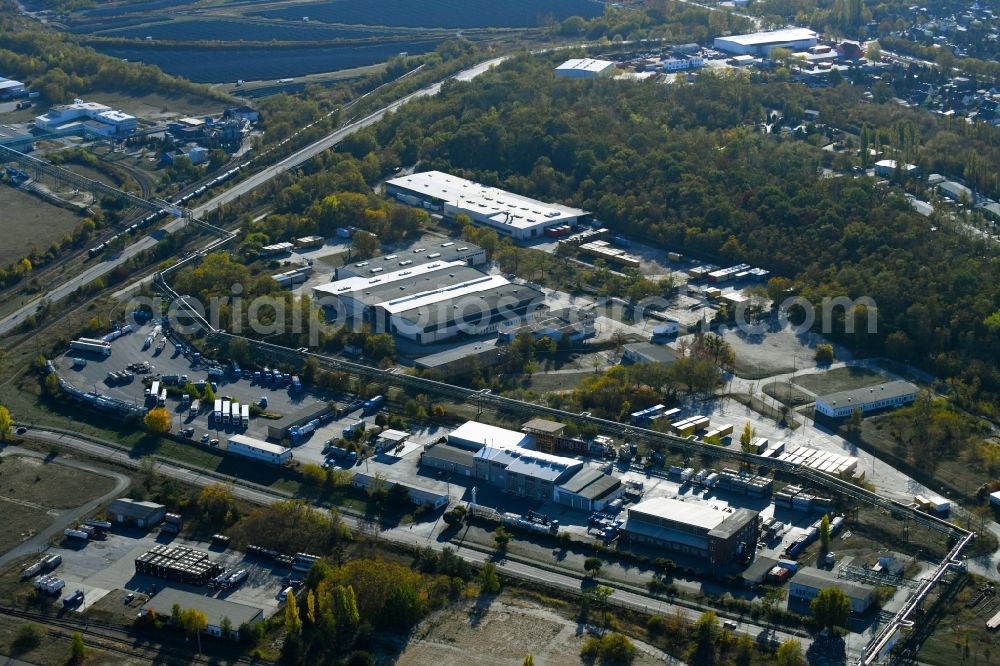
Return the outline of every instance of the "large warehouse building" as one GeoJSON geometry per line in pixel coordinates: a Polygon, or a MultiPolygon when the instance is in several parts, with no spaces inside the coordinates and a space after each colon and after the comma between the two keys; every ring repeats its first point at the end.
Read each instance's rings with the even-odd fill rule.
{"type": "Polygon", "coordinates": [[[441,213],[447,218],[453,218],[459,214],[465,214],[475,223],[495,229],[499,233],[521,241],[541,237],[546,228],[565,225],[575,226],[591,217],[587,211],[551,203],[546,203],[437,171],[429,171],[400,177],[386,182],[386,193],[405,203],[441,213]]]}
{"type": "Polygon", "coordinates": [[[911,403],[915,400],[917,393],[917,388],[914,384],[904,381],[894,381],[871,387],[842,391],[816,398],[815,407],[817,412],[832,418],[840,418],[850,416],[857,407],[863,412],[873,411],[900,406],[911,403]]]}
{"type": "Polygon", "coordinates": [[[313,294],[316,302],[333,311],[331,320],[340,323],[364,323],[376,332],[388,332],[422,343],[431,343],[449,339],[459,334],[478,335],[496,332],[503,323],[531,321],[544,307],[545,295],[540,291],[529,286],[515,284],[500,275],[487,275],[469,266],[463,261],[435,261],[369,277],[352,277],[316,287],[313,294]]]}
{"type": "Polygon", "coordinates": [[[611,61],[588,58],[569,59],[555,68],[555,76],[562,78],[584,79],[605,78],[612,76],[616,70],[615,63],[611,61]]]}
{"type": "Polygon", "coordinates": [[[721,51],[737,55],[745,55],[768,56],[773,48],[787,48],[793,51],[802,51],[817,45],[818,35],[814,31],[803,28],[789,28],[775,31],[755,33],[714,38],[714,47],[721,51]]]}
{"type": "Polygon", "coordinates": [[[662,497],[644,501],[628,509],[628,518],[622,530],[622,539],[627,542],[675,551],[696,558],[704,558],[714,565],[724,566],[738,562],[744,558],[752,555],[759,537],[760,522],[756,511],[740,508],[731,513],[712,508],[703,504],[662,497]]]}

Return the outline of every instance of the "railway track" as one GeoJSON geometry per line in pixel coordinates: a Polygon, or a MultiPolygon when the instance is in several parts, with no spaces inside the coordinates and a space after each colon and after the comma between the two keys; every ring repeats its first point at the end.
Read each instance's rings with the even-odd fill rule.
{"type": "Polygon", "coordinates": [[[46,627],[50,635],[68,640],[78,631],[86,644],[93,648],[133,659],[137,657],[146,658],[155,663],[202,664],[232,663],[237,664],[265,664],[269,662],[242,656],[221,659],[216,655],[209,656],[195,652],[187,643],[172,644],[166,641],[154,643],[119,626],[108,623],[91,621],[85,618],[78,619],[54,616],[44,613],[9,607],[0,607],[0,614],[32,622],[46,627]]]}

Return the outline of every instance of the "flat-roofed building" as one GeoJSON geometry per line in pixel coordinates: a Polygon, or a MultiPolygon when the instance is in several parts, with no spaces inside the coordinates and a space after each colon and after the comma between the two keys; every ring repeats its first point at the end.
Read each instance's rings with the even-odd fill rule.
{"type": "Polygon", "coordinates": [[[146,501],[141,501],[128,498],[120,498],[113,501],[106,510],[107,519],[111,523],[132,525],[144,528],[152,527],[162,521],[167,513],[164,505],[146,501]]]}
{"type": "Polygon", "coordinates": [[[620,479],[610,474],[606,474],[599,469],[590,465],[585,465],[555,488],[555,502],[582,511],[590,512],[603,510],[607,504],[621,496],[624,489],[620,479]]]}
{"type": "Polygon", "coordinates": [[[715,38],[713,47],[724,52],[739,55],[754,55],[767,56],[775,48],[788,48],[794,52],[808,49],[816,45],[818,41],[818,36],[816,32],[805,28],[788,28],[780,30],[728,36],[715,38]]]}
{"type": "Polygon", "coordinates": [[[667,365],[672,364],[678,360],[677,352],[668,346],[645,342],[633,343],[624,345],[623,350],[622,359],[634,363],[661,363],[667,365]]]}
{"type": "Polygon", "coordinates": [[[183,610],[196,609],[205,614],[207,621],[205,632],[213,636],[240,640],[240,631],[251,627],[263,621],[263,609],[256,607],[219,598],[206,596],[172,588],[163,588],[142,606],[139,613],[140,617],[152,611],[159,617],[169,620],[174,604],[183,610]],[[228,636],[224,636],[223,626],[227,617],[232,630],[228,636]]]}
{"type": "Polygon", "coordinates": [[[290,448],[268,442],[243,435],[232,435],[227,442],[227,451],[235,455],[281,465],[291,460],[292,452],[290,448]]]}
{"type": "Polygon", "coordinates": [[[480,246],[461,240],[449,240],[440,242],[418,242],[407,248],[394,251],[390,253],[339,267],[335,271],[335,280],[342,280],[351,277],[362,277],[367,278],[383,274],[390,274],[397,271],[410,270],[422,265],[438,262],[454,265],[456,261],[472,267],[487,264],[486,251],[480,246]]]}
{"type": "Polygon", "coordinates": [[[577,58],[568,60],[555,68],[555,76],[562,78],[586,79],[603,78],[612,76],[616,70],[614,62],[605,60],[586,58],[577,58]]]}
{"type": "Polygon", "coordinates": [[[441,213],[447,218],[453,218],[459,214],[466,214],[474,223],[492,228],[501,234],[520,240],[525,240],[542,237],[546,228],[565,225],[574,226],[589,219],[590,214],[586,211],[553,203],[547,203],[491,187],[439,171],[429,171],[399,177],[386,182],[386,193],[405,203],[441,213]]]}
{"type": "Polygon", "coordinates": [[[851,609],[853,613],[864,613],[872,604],[874,597],[874,588],[868,585],[843,579],[837,577],[837,573],[810,567],[799,568],[790,581],[788,592],[789,600],[798,600],[810,602],[824,589],[833,588],[839,589],[847,596],[851,603],[851,609]]]}
{"type": "Polygon", "coordinates": [[[494,333],[504,324],[529,321],[544,309],[545,294],[533,287],[515,284],[500,275],[487,275],[461,261],[435,261],[430,263],[366,277],[351,277],[314,288],[314,301],[333,311],[332,319],[342,323],[364,323],[376,332],[390,332],[423,344],[449,339],[461,333],[472,336],[494,333]]]}
{"type": "Polygon", "coordinates": [[[544,501],[554,500],[556,486],[570,477],[585,465],[582,461],[523,448],[496,448],[489,446],[476,452],[474,456],[475,476],[485,480],[507,492],[523,497],[544,501]]]}
{"type": "Polygon", "coordinates": [[[675,551],[696,558],[703,558],[715,565],[730,565],[753,555],[759,536],[759,521],[758,512],[743,508],[730,512],[714,509],[705,504],[662,497],[644,501],[628,509],[628,518],[622,529],[622,538],[627,542],[675,551]]]}
{"type": "Polygon", "coordinates": [[[915,400],[918,388],[913,384],[905,381],[898,380],[874,386],[838,392],[816,398],[815,406],[816,410],[820,414],[833,418],[840,418],[849,416],[858,408],[863,412],[873,411],[900,406],[911,403],[915,400]]]}
{"type": "Polygon", "coordinates": [[[27,89],[24,83],[16,80],[8,79],[4,77],[0,77],[0,98],[7,98],[19,96],[25,94],[27,89]]]}
{"type": "Polygon", "coordinates": [[[506,448],[525,447],[531,444],[531,437],[524,433],[474,421],[468,421],[448,434],[448,443],[457,447],[477,451],[485,447],[506,448]]]}
{"type": "Polygon", "coordinates": [[[98,133],[120,136],[126,136],[134,133],[136,126],[136,118],[130,115],[96,102],[86,102],[80,99],[76,99],[70,104],[56,106],[51,108],[46,114],[36,117],[34,123],[36,128],[45,131],[54,131],[76,122],[95,121],[98,133]]]}
{"type": "Polygon", "coordinates": [[[421,455],[420,464],[429,467],[468,477],[474,476],[474,451],[464,448],[460,448],[447,443],[436,443],[426,448],[421,455]]]}

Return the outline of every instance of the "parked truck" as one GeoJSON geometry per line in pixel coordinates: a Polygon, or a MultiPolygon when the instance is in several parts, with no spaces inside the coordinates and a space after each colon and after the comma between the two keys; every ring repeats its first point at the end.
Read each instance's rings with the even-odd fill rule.
{"type": "Polygon", "coordinates": [[[74,350],[91,352],[106,356],[110,356],[112,351],[110,342],[94,339],[84,338],[80,338],[70,343],[70,347],[74,350]]]}
{"type": "Polygon", "coordinates": [[[241,404],[241,416],[242,426],[246,429],[249,425],[249,404],[241,404]]]}
{"type": "Polygon", "coordinates": [[[230,416],[230,422],[235,426],[239,425],[241,421],[240,420],[241,413],[240,412],[240,405],[237,401],[233,401],[230,406],[231,407],[230,416]]]}
{"type": "Polygon", "coordinates": [[[213,413],[214,420],[217,426],[221,422],[222,416],[222,409],[223,401],[220,399],[216,399],[215,401],[213,413]]]}
{"type": "Polygon", "coordinates": [[[201,404],[199,399],[196,399],[191,403],[189,413],[190,417],[196,417],[199,413],[201,404]]]}
{"type": "Polygon", "coordinates": [[[231,404],[229,400],[222,399],[222,423],[230,423],[231,404]]]}
{"type": "Polygon", "coordinates": [[[167,390],[164,388],[160,391],[157,402],[158,406],[163,407],[166,405],[167,394],[167,390]]]}
{"type": "Polygon", "coordinates": [[[292,375],[291,380],[292,390],[299,393],[302,389],[301,381],[297,375],[292,375]]]}
{"type": "Polygon", "coordinates": [[[381,408],[385,401],[384,395],[378,395],[371,398],[363,403],[363,409],[364,413],[372,413],[377,411],[381,408]]]}
{"type": "Polygon", "coordinates": [[[160,383],[157,379],[151,383],[149,391],[148,396],[149,397],[155,400],[159,398],[158,397],[160,392],[160,383]]]}

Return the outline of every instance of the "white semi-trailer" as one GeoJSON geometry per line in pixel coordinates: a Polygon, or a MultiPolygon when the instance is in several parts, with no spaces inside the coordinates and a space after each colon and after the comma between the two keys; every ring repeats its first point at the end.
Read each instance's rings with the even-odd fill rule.
{"type": "Polygon", "coordinates": [[[110,342],[85,338],[80,338],[70,343],[70,347],[75,350],[95,353],[106,356],[110,356],[112,352],[110,342]]]}
{"type": "Polygon", "coordinates": [[[222,399],[216,399],[215,401],[213,413],[214,419],[216,424],[219,424],[221,422],[222,414],[222,399]]]}

